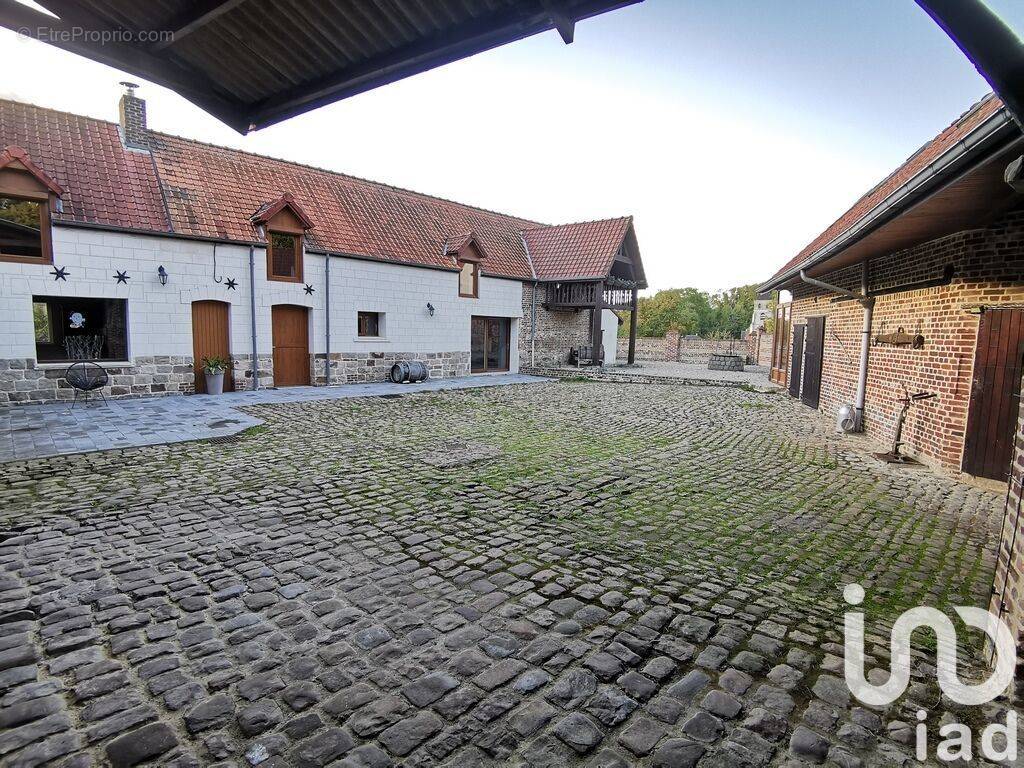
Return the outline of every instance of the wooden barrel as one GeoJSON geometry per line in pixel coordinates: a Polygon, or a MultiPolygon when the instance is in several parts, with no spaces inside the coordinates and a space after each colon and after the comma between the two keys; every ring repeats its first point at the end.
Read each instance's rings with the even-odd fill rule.
{"type": "Polygon", "coordinates": [[[408,380],[409,374],[409,363],[402,361],[396,363],[391,367],[389,375],[390,380],[394,383],[402,383],[408,380]]]}
{"type": "Polygon", "coordinates": [[[408,381],[413,383],[420,382],[427,380],[429,373],[426,365],[420,361],[411,361],[408,363],[409,371],[408,381]]]}

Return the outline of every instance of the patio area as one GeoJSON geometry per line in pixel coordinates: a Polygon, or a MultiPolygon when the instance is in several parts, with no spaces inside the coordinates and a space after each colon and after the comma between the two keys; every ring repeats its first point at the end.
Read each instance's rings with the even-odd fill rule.
{"type": "MultiPolygon", "coordinates": [[[[730,388],[564,381],[426,392],[400,398],[311,399],[246,405],[239,412],[264,424],[225,446],[205,441],[29,460],[0,466],[0,651],[0,762],[6,765],[155,765],[189,768],[216,764],[301,767],[732,768],[913,765],[915,711],[925,707],[932,739],[940,723],[972,716],[940,698],[928,664],[916,665],[908,693],[887,709],[860,707],[842,682],[842,585],[863,583],[873,636],[906,607],[987,604],[1003,497],[929,473],[885,466],[814,414],[783,396],[730,388]]],[[[867,669],[887,670],[888,645],[871,642],[867,669]]],[[[985,711],[994,720],[1007,710],[999,701],[985,711]]]]}
{"type": "Polygon", "coordinates": [[[390,397],[419,392],[426,392],[542,382],[544,378],[514,374],[428,380],[424,382],[403,384],[383,383],[349,384],[326,387],[298,387],[232,392],[217,396],[205,395],[154,397],[102,401],[95,399],[89,404],[80,403],[73,408],[65,403],[0,408],[0,462],[119,448],[126,448],[230,436],[263,423],[260,419],[238,409],[251,405],[306,402],[368,397],[390,397]]]}

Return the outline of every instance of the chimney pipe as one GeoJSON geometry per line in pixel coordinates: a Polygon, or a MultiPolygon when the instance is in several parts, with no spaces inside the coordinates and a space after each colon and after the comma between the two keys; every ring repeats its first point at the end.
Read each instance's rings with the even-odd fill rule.
{"type": "Polygon", "coordinates": [[[146,116],[146,104],[144,100],[136,96],[135,91],[139,86],[133,82],[123,81],[119,84],[125,87],[125,91],[122,95],[119,102],[119,121],[122,140],[126,147],[141,149],[149,149],[149,137],[146,116]]]}

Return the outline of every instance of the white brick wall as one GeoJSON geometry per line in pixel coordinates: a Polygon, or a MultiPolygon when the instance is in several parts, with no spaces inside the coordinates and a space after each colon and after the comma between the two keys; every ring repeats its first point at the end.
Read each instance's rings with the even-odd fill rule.
{"type": "MultiPolygon", "coordinates": [[[[213,243],[58,226],[53,230],[54,265],[68,268],[68,281],[55,281],[51,267],[0,262],[0,359],[32,359],[36,358],[31,308],[32,296],[60,295],[128,299],[129,356],[192,355],[191,302],[210,298],[231,303],[231,344],[234,355],[251,353],[248,252],[247,246],[217,245],[217,274],[223,282],[214,281],[213,243]],[[127,286],[115,283],[114,271],[126,270],[130,278],[127,286]],[[166,287],[159,284],[157,269],[162,264],[170,275],[166,287]],[[227,290],[227,278],[237,281],[237,290],[227,290]]],[[[469,351],[471,315],[512,317],[511,370],[518,370],[518,319],[521,315],[521,282],[481,277],[479,299],[458,298],[457,273],[376,262],[331,257],[331,352],[337,353],[469,351]],[[386,313],[385,338],[371,341],[357,340],[356,313],[361,310],[386,313]],[[428,301],[436,308],[432,318],[425,309],[428,301]]],[[[258,353],[272,354],[271,305],[287,303],[311,307],[310,351],[321,354],[325,351],[325,316],[324,255],[306,254],[305,279],[316,291],[307,296],[304,285],[267,280],[265,250],[257,248],[255,254],[258,353]]]]}

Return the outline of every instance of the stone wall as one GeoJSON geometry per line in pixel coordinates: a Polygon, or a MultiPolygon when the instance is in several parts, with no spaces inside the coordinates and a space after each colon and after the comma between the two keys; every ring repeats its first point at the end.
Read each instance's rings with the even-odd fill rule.
{"type": "MultiPolygon", "coordinates": [[[[331,384],[379,382],[385,381],[391,368],[396,362],[417,360],[426,364],[431,378],[445,378],[470,375],[470,352],[414,353],[389,353],[332,353],[330,361],[331,384]]],[[[314,378],[317,385],[327,384],[325,373],[325,355],[316,355],[314,362],[314,378]]]]}
{"type": "MultiPolygon", "coordinates": [[[[591,345],[591,310],[583,310],[558,312],[546,310],[542,305],[545,293],[543,285],[535,286],[531,283],[523,283],[522,298],[522,317],[519,336],[519,357],[522,366],[552,366],[567,365],[570,347],[591,345]],[[536,316],[536,337],[531,341],[531,325],[534,311],[536,316]]],[[[625,360],[625,353],[620,356],[625,360]]]]}
{"type": "MultiPolygon", "coordinates": [[[[1021,400],[1016,436],[1015,451],[1010,471],[1011,480],[1005,513],[1007,517],[1003,526],[994,581],[990,611],[1002,616],[1010,628],[1018,642],[1024,637],[1024,505],[1021,500],[1024,495],[1024,400],[1021,400]]],[[[1019,671],[1017,677],[1019,686],[1024,686],[1024,680],[1019,671]]]]}
{"type": "MultiPolygon", "coordinates": [[[[100,391],[108,398],[127,398],[151,395],[186,394],[194,391],[194,375],[191,357],[179,356],[136,357],[132,366],[104,366],[111,382],[100,391]]],[[[34,359],[23,360],[0,360],[0,405],[32,404],[56,401],[68,401],[74,399],[74,391],[65,379],[66,365],[37,367],[34,359]]]]}
{"type": "MultiPolygon", "coordinates": [[[[940,277],[949,264],[955,273],[951,284],[877,296],[872,336],[899,329],[926,337],[924,347],[872,345],[870,352],[865,421],[865,430],[885,445],[892,440],[904,382],[910,390],[936,392],[938,398],[919,402],[910,411],[903,431],[904,449],[933,465],[955,471],[960,468],[972,383],[972,372],[978,327],[978,315],[970,310],[980,305],[1019,304],[1024,302],[1024,211],[1010,212],[988,229],[955,234],[872,262],[869,290],[874,292],[940,277]]],[[[793,290],[792,323],[801,324],[810,316],[825,316],[825,344],[819,409],[831,418],[841,404],[853,402],[856,393],[863,308],[854,301],[833,301],[834,295],[803,284],[793,290]]],[[[851,290],[860,290],[860,269],[855,267],[823,275],[820,279],[851,290]]]]}

